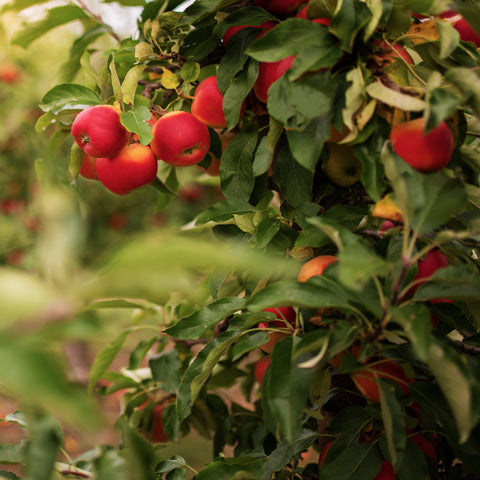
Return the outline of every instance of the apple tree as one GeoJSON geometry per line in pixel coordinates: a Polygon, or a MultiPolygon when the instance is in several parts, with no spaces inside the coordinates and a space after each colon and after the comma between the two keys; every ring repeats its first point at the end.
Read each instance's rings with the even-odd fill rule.
{"type": "MultiPolygon", "coordinates": [[[[6,302],[0,345],[0,382],[2,393],[18,399],[22,408],[5,419],[26,429],[23,442],[0,445],[3,478],[204,479],[460,479],[480,479],[480,248],[480,3],[476,0],[429,1],[295,0],[199,0],[183,6],[178,0],[120,1],[123,5],[140,7],[136,31],[124,39],[80,1],[47,7],[44,18],[22,24],[12,42],[25,48],[51,30],[74,21],[81,29],[73,43],[61,80],[44,94],[36,130],[50,140],[38,171],[44,212],[54,205],[55,219],[45,214],[38,267],[27,272],[0,270],[1,299],[6,302]],[[182,225],[161,228],[153,224],[88,260],[58,241],[59,260],[45,254],[49,239],[65,236],[72,246],[81,230],[81,214],[93,183],[108,194],[105,199],[141,194],[142,208],[154,215],[174,211],[186,183],[203,186],[217,193],[182,225]],[[99,418],[93,400],[114,394],[122,398],[115,425],[116,443],[88,448],[75,458],[64,458],[63,421],[94,430],[99,418]],[[55,347],[81,330],[92,343],[106,311],[119,323],[91,360],[87,384],[72,386],[61,350],[55,347]],[[185,454],[164,455],[166,445],[180,446],[195,432],[208,441],[212,459],[195,469],[185,454]],[[6,368],[13,357],[17,369],[6,368]]],[[[13,0],[2,8],[20,11],[41,1],[13,0]]]]}

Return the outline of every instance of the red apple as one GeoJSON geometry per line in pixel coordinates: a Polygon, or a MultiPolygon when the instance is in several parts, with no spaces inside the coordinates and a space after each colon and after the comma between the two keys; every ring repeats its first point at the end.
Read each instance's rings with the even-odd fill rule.
{"type": "Polygon", "coordinates": [[[454,143],[453,135],[446,123],[442,121],[439,125],[427,133],[424,132],[425,124],[425,118],[421,117],[416,119],[401,123],[393,126],[390,133],[390,139],[392,143],[393,149],[403,160],[416,170],[426,173],[438,171],[447,166],[453,153],[454,143]]]}
{"type": "MultiPolygon", "coordinates": [[[[211,76],[200,82],[196,89],[191,107],[191,112],[196,118],[210,127],[215,128],[227,128],[223,106],[223,96],[218,88],[216,76],[211,76]]],[[[243,116],[246,107],[246,103],[244,100],[241,110],[240,116],[243,116]]]]}
{"type": "Polygon", "coordinates": [[[0,81],[9,84],[14,84],[18,83],[21,77],[20,71],[16,65],[10,64],[4,64],[0,66],[0,81]]]}
{"type": "Polygon", "coordinates": [[[473,42],[477,47],[480,47],[480,36],[472,27],[463,16],[452,10],[446,10],[440,14],[440,17],[448,20],[458,32],[461,40],[468,42],[473,42]]]}
{"type": "Polygon", "coordinates": [[[278,329],[282,330],[281,332],[277,331],[268,331],[269,340],[260,347],[265,353],[271,353],[275,344],[287,337],[292,335],[293,331],[288,325],[295,326],[296,320],[296,311],[291,307],[273,307],[265,309],[262,311],[274,313],[278,320],[261,322],[259,323],[258,327],[263,330],[268,330],[273,327],[278,330],[278,329]]]}
{"type": "Polygon", "coordinates": [[[411,440],[413,440],[419,447],[424,454],[431,458],[431,459],[436,465],[438,461],[437,453],[434,446],[428,439],[421,435],[416,433],[410,436],[411,440]]]}
{"type": "Polygon", "coordinates": [[[233,26],[227,29],[223,37],[223,42],[225,46],[229,40],[234,34],[243,29],[247,27],[251,27],[258,28],[262,29],[262,31],[265,31],[270,29],[276,26],[276,23],[272,21],[269,21],[265,22],[260,25],[245,25],[233,26]]]}
{"type": "MultiPolygon", "coordinates": [[[[163,424],[162,417],[163,412],[166,406],[165,404],[156,404],[153,408],[151,414],[151,418],[148,424],[148,428],[144,432],[145,437],[152,442],[157,443],[164,443],[169,441],[169,437],[167,435],[164,430],[163,424]]],[[[146,408],[150,402],[148,401],[138,407],[139,410],[146,408]]]]}
{"type": "Polygon", "coordinates": [[[428,280],[438,269],[446,267],[449,265],[448,260],[440,250],[434,249],[428,252],[424,259],[418,259],[417,266],[418,270],[414,278],[415,285],[409,290],[409,295],[413,295],[420,285],[426,284],[428,280]]]}
{"type": "Polygon", "coordinates": [[[387,220],[383,222],[379,229],[379,235],[382,236],[383,236],[384,233],[389,230],[396,227],[396,226],[392,221],[388,220],[387,220]]]}
{"type": "Polygon", "coordinates": [[[254,376],[259,385],[262,385],[263,379],[266,371],[271,362],[271,357],[269,356],[264,356],[259,359],[255,364],[254,369],[254,376]]]}
{"type": "Polygon", "coordinates": [[[206,155],[210,147],[210,138],[208,127],[189,112],[183,111],[172,111],[160,117],[154,125],[152,131],[154,137],[150,144],[150,146],[157,157],[167,163],[174,166],[187,166],[198,164],[206,155]]]}
{"type": "Polygon", "coordinates": [[[326,267],[331,264],[337,261],[339,259],[335,256],[329,255],[320,255],[322,256],[317,256],[303,264],[298,274],[297,279],[300,282],[305,282],[309,279],[314,276],[320,276],[323,272],[326,267]]]}
{"type": "Polygon", "coordinates": [[[383,461],[379,472],[374,478],[373,480],[395,480],[396,476],[395,475],[394,469],[392,464],[388,462],[384,461],[383,461]]]}
{"type": "Polygon", "coordinates": [[[296,12],[301,5],[308,2],[308,0],[255,0],[256,5],[263,8],[269,12],[275,15],[282,16],[287,16],[296,12]]]}
{"type": "Polygon", "coordinates": [[[320,469],[326,456],[328,452],[328,451],[333,443],[333,441],[329,441],[331,442],[326,443],[321,452],[320,453],[318,461],[318,466],[320,469]]]}
{"type": "Polygon", "coordinates": [[[120,119],[120,113],[118,109],[111,105],[96,105],[87,108],[78,114],[75,118],[72,125],[71,132],[78,145],[88,154],[94,157],[110,157],[119,153],[128,143],[129,133],[122,125],[120,119]]]}
{"type": "Polygon", "coordinates": [[[79,173],[79,175],[87,179],[98,180],[98,175],[96,169],[96,164],[97,158],[87,154],[88,153],[84,153],[83,159],[79,173]]]}
{"type": "Polygon", "coordinates": [[[295,56],[289,56],[279,61],[273,62],[260,62],[259,67],[258,76],[253,87],[254,92],[259,101],[266,103],[268,99],[268,90],[273,83],[285,74],[286,71],[292,66],[295,56]]]}
{"type": "MultiPolygon", "coordinates": [[[[329,26],[331,22],[331,18],[325,17],[321,17],[312,19],[310,20],[314,22],[325,25],[325,26],[329,26]]],[[[296,17],[299,18],[308,19],[307,15],[308,5],[307,5],[301,9],[297,14],[296,17]]]]}
{"type": "Polygon", "coordinates": [[[379,388],[377,382],[377,378],[383,378],[391,380],[399,385],[405,395],[409,393],[409,388],[408,384],[412,382],[412,379],[407,378],[402,367],[393,361],[391,360],[381,360],[367,365],[363,368],[353,374],[352,378],[355,385],[361,394],[366,398],[375,402],[380,402],[380,397],[379,388]]]}
{"type": "Polygon", "coordinates": [[[105,187],[114,193],[121,195],[127,194],[133,190],[152,183],[156,177],[157,171],[157,160],[151,149],[147,146],[139,144],[132,144],[126,147],[115,156],[98,158],[96,164],[98,178],[105,187]]]}

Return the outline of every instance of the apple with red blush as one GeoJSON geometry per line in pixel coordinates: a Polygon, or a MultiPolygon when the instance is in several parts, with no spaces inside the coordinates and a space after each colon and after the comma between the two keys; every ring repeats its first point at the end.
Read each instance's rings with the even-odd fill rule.
{"type": "Polygon", "coordinates": [[[129,137],[129,133],[121,123],[120,115],[120,111],[112,105],[95,105],[87,108],[79,113],[73,121],[71,128],[72,135],[77,143],[83,151],[89,155],[97,158],[104,157],[111,157],[116,155],[127,145],[129,137]]]}
{"type": "Polygon", "coordinates": [[[296,312],[292,307],[288,306],[286,307],[274,307],[263,309],[264,312],[272,313],[276,316],[277,320],[260,322],[258,325],[258,329],[267,331],[269,340],[259,347],[265,352],[270,354],[273,349],[275,344],[287,337],[292,335],[296,321],[296,312]],[[277,331],[271,331],[272,327],[277,331]]]}
{"type": "Polygon", "coordinates": [[[268,368],[271,362],[271,357],[269,356],[265,356],[263,357],[262,357],[255,363],[254,368],[254,375],[255,379],[260,386],[262,385],[263,379],[268,368]]]}
{"type": "Polygon", "coordinates": [[[395,153],[414,169],[423,173],[428,173],[440,171],[449,164],[454,148],[454,137],[448,125],[443,121],[438,125],[429,131],[425,133],[425,126],[426,122],[424,117],[419,118],[396,124],[391,128],[390,135],[391,144],[395,153]]]}
{"type": "Polygon", "coordinates": [[[173,111],[165,114],[156,121],[152,129],[153,138],[150,144],[153,153],[161,160],[170,165],[181,167],[194,165],[199,163],[206,155],[210,147],[210,135],[207,126],[190,113],[185,111],[173,111]]]}
{"type": "Polygon", "coordinates": [[[98,158],[96,162],[96,169],[99,180],[106,188],[114,193],[121,195],[125,195],[129,193],[133,190],[152,183],[156,179],[158,165],[157,160],[151,149],[147,146],[135,143],[126,147],[115,156],[98,158]]]}
{"type": "Polygon", "coordinates": [[[299,8],[299,7],[308,2],[308,0],[255,0],[256,5],[263,8],[269,12],[275,15],[282,17],[289,16],[296,12],[299,8]]]}
{"type": "Polygon", "coordinates": [[[274,82],[282,77],[291,67],[296,56],[292,55],[275,62],[259,62],[259,68],[258,75],[253,87],[253,90],[258,100],[263,103],[267,103],[268,97],[268,91],[270,87],[274,82]]]}

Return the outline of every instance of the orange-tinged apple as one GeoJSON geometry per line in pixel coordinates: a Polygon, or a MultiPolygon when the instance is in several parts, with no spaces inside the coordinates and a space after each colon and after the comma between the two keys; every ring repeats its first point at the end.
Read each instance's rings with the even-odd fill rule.
{"type": "Polygon", "coordinates": [[[206,155],[210,147],[210,138],[208,127],[189,112],[183,111],[172,111],[160,117],[154,125],[152,131],[153,137],[150,146],[157,157],[167,163],[174,166],[188,166],[198,164],[206,155]]]}
{"type": "Polygon", "coordinates": [[[329,151],[329,158],[323,170],[327,177],[336,185],[344,187],[349,187],[361,180],[362,164],[356,156],[352,146],[340,144],[332,143],[328,145],[329,151]]]}
{"type": "MultiPolygon", "coordinates": [[[[223,106],[223,96],[218,87],[216,75],[205,78],[205,79],[200,82],[195,91],[193,101],[191,107],[191,112],[196,118],[210,127],[215,128],[227,128],[223,106]]],[[[246,106],[246,102],[244,101],[241,108],[240,117],[244,114],[246,106]]]]}
{"type": "Polygon", "coordinates": [[[96,105],[87,108],[78,114],[72,123],[71,132],[75,140],[84,152],[94,157],[110,157],[115,155],[121,151],[128,143],[129,133],[121,123],[120,118],[120,114],[117,108],[111,105],[96,105]]]}
{"type": "Polygon", "coordinates": [[[84,153],[79,175],[87,179],[98,180],[98,176],[96,168],[96,164],[97,158],[90,155],[84,153]]]}
{"type": "Polygon", "coordinates": [[[271,357],[269,356],[264,356],[259,359],[255,364],[254,369],[254,376],[259,385],[262,385],[263,379],[266,371],[271,362],[271,357]]]}
{"type": "Polygon", "coordinates": [[[320,276],[323,272],[327,266],[337,261],[339,259],[335,256],[329,255],[322,255],[315,257],[303,264],[297,276],[297,280],[301,282],[305,282],[311,278],[315,276],[320,276]]]}
{"type": "Polygon", "coordinates": [[[281,17],[290,15],[297,11],[300,6],[308,2],[308,0],[255,0],[256,5],[263,8],[269,12],[273,14],[281,17]]]}
{"type": "Polygon", "coordinates": [[[406,376],[402,367],[392,360],[383,360],[369,364],[353,374],[352,378],[355,385],[361,394],[366,398],[375,402],[380,402],[380,394],[378,384],[377,382],[379,378],[383,378],[391,380],[399,385],[405,395],[409,392],[409,384],[413,381],[406,376]]]}
{"type": "Polygon", "coordinates": [[[391,130],[390,134],[393,150],[408,164],[415,169],[421,172],[428,173],[438,171],[447,166],[453,153],[454,143],[454,138],[450,129],[444,121],[427,133],[424,132],[425,126],[425,118],[421,117],[416,119],[394,125],[391,130]]]}
{"type": "Polygon", "coordinates": [[[281,60],[274,62],[260,62],[259,67],[258,76],[253,87],[254,92],[258,100],[264,103],[267,103],[268,97],[268,91],[271,85],[277,80],[284,75],[287,70],[292,66],[295,56],[289,56],[281,60]]]}
{"type": "Polygon", "coordinates": [[[114,193],[121,195],[127,194],[133,190],[152,183],[156,177],[157,171],[157,160],[151,149],[147,146],[139,144],[132,144],[126,147],[115,156],[98,158],[96,164],[98,177],[101,183],[108,189],[114,193]]]}

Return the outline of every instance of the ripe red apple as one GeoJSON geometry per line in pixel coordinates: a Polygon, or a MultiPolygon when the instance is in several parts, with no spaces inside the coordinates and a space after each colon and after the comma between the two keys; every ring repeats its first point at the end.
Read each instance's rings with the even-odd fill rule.
{"type": "Polygon", "coordinates": [[[129,133],[121,123],[120,118],[120,114],[117,108],[111,105],[96,105],[87,108],[78,114],[75,118],[71,128],[71,132],[78,145],[88,154],[94,157],[112,157],[121,151],[128,143],[129,133]]]}
{"type": "Polygon", "coordinates": [[[323,272],[326,267],[331,264],[337,261],[339,259],[335,256],[329,255],[320,255],[322,256],[317,256],[303,264],[298,274],[297,279],[300,282],[305,282],[309,279],[314,276],[320,276],[323,272]]]}
{"type": "Polygon", "coordinates": [[[98,158],[96,164],[98,178],[105,187],[114,193],[121,195],[127,194],[133,190],[152,183],[156,177],[157,171],[157,160],[151,149],[147,146],[139,144],[132,144],[126,147],[115,156],[98,158]]]}
{"type": "MultiPolygon", "coordinates": [[[[217,78],[215,75],[204,79],[200,82],[195,91],[193,101],[191,107],[191,112],[196,118],[210,127],[215,128],[227,128],[223,106],[223,96],[220,91],[217,84],[217,78]]],[[[243,116],[246,106],[246,102],[244,101],[241,109],[240,116],[243,116]]]]}
{"type": "Polygon", "coordinates": [[[269,12],[275,15],[282,16],[287,16],[292,14],[297,11],[299,7],[303,4],[308,2],[308,0],[255,0],[256,5],[263,8],[269,12]]]}
{"type": "Polygon", "coordinates": [[[210,147],[210,138],[208,127],[189,112],[183,111],[172,111],[160,117],[154,125],[152,131],[154,137],[150,144],[150,146],[157,157],[167,163],[174,166],[187,166],[198,164],[206,155],[210,147]]]}
{"type": "MultiPolygon", "coordinates": [[[[157,443],[164,443],[169,441],[169,437],[167,435],[164,430],[163,424],[162,417],[163,412],[166,406],[165,404],[156,404],[153,408],[150,421],[147,428],[144,432],[145,437],[152,442],[157,443]]],[[[150,402],[148,401],[138,407],[139,410],[146,408],[150,402]]]]}
{"type": "Polygon", "coordinates": [[[478,47],[480,47],[480,36],[472,27],[463,16],[452,10],[446,10],[440,14],[440,17],[448,20],[458,32],[461,40],[468,42],[472,42],[478,47]]]}
{"type": "Polygon", "coordinates": [[[454,140],[452,132],[445,122],[442,121],[439,125],[425,135],[424,129],[425,127],[425,118],[421,117],[416,119],[401,123],[393,126],[390,133],[390,139],[392,143],[393,149],[403,160],[416,170],[426,173],[438,171],[448,165],[454,148],[454,140]]]}
{"type": "Polygon", "coordinates": [[[381,225],[379,229],[379,235],[382,236],[383,236],[384,233],[389,230],[396,227],[396,226],[392,221],[388,220],[385,220],[381,225]]]}
{"type": "Polygon", "coordinates": [[[408,384],[412,382],[405,374],[403,368],[395,362],[391,360],[382,360],[367,365],[363,368],[353,374],[352,378],[355,385],[361,394],[366,398],[375,402],[380,402],[380,397],[379,388],[377,382],[377,378],[383,378],[391,380],[399,385],[405,395],[409,393],[409,388],[408,384]]]}
{"type": "Polygon", "coordinates": [[[278,329],[285,330],[281,332],[275,331],[277,332],[269,331],[268,334],[269,340],[260,347],[265,353],[271,353],[275,344],[287,337],[292,335],[293,331],[288,325],[295,326],[296,320],[296,311],[291,307],[274,307],[265,309],[262,311],[274,313],[279,320],[260,322],[258,327],[263,330],[268,330],[273,327],[278,330],[278,329]]]}
{"type": "Polygon", "coordinates": [[[431,458],[435,465],[438,461],[437,453],[434,446],[428,439],[421,435],[416,433],[410,436],[410,437],[419,447],[424,454],[431,458]]]}
{"type": "MultiPolygon", "coordinates": [[[[321,17],[312,19],[310,20],[314,22],[325,25],[325,26],[329,26],[331,22],[331,18],[325,17],[321,17]]],[[[301,9],[297,14],[296,17],[299,18],[308,19],[307,15],[308,5],[307,5],[301,9]]]]}
{"type": "Polygon", "coordinates": [[[0,81],[4,83],[10,84],[14,84],[18,83],[21,77],[21,73],[18,67],[13,64],[7,63],[0,66],[0,81]]]}
{"type": "Polygon", "coordinates": [[[262,385],[263,379],[266,371],[271,362],[271,357],[269,356],[264,356],[259,359],[255,364],[254,369],[254,376],[259,385],[262,385]]]}
{"type": "Polygon", "coordinates": [[[418,259],[417,266],[418,270],[414,278],[415,285],[408,291],[409,295],[413,295],[420,285],[426,284],[428,280],[438,269],[446,267],[449,265],[448,259],[445,256],[440,250],[434,249],[428,252],[424,259],[418,259]]]}
{"type": "Polygon", "coordinates": [[[234,34],[243,29],[247,27],[251,27],[258,28],[262,29],[262,32],[270,29],[276,26],[276,23],[272,21],[269,21],[265,22],[260,25],[245,25],[233,26],[227,29],[223,37],[223,42],[225,46],[229,40],[234,34]]]}
{"type": "Polygon", "coordinates": [[[88,153],[84,153],[79,175],[87,179],[98,180],[98,175],[96,169],[96,164],[97,158],[87,154],[88,153]]]}
{"type": "Polygon", "coordinates": [[[388,462],[384,461],[383,461],[379,472],[374,478],[373,480],[395,480],[396,476],[395,475],[394,469],[392,464],[388,462]]]}
{"type": "Polygon", "coordinates": [[[344,187],[349,187],[361,180],[362,164],[355,155],[353,147],[346,145],[333,143],[328,146],[329,152],[329,158],[323,170],[327,177],[336,185],[344,187]]]}
{"type": "Polygon", "coordinates": [[[266,103],[268,99],[268,90],[273,83],[285,74],[286,71],[292,66],[295,56],[289,56],[281,60],[274,62],[260,62],[259,67],[258,76],[254,84],[253,89],[256,96],[259,101],[266,103]]]}
{"type": "Polygon", "coordinates": [[[326,443],[321,452],[320,453],[318,461],[318,466],[320,469],[326,456],[328,452],[328,451],[333,443],[333,441],[329,441],[331,442],[326,443]]]}

